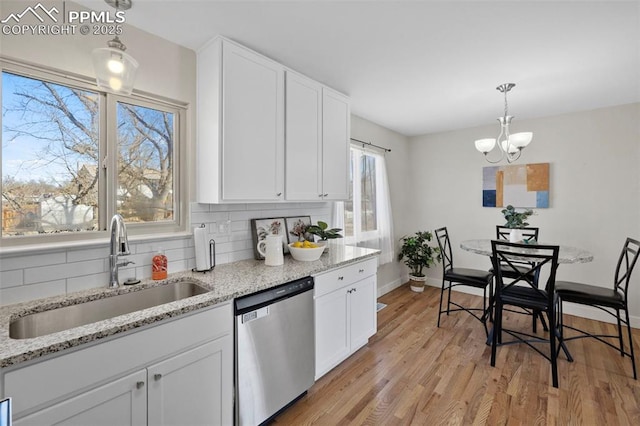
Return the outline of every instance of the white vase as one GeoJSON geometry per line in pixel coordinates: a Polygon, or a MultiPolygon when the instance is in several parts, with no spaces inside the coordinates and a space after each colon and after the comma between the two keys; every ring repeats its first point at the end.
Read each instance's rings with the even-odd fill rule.
{"type": "Polygon", "coordinates": [[[522,241],[523,238],[521,229],[513,228],[510,232],[509,237],[509,241],[512,243],[516,243],[522,241]]]}
{"type": "Polygon", "coordinates": [[[412,276],[414,275],[409,275],[410,285],[411,290],[419,293],[424,291],[424,288],[426,280],[426,276],[422,277],[412,276]]]}

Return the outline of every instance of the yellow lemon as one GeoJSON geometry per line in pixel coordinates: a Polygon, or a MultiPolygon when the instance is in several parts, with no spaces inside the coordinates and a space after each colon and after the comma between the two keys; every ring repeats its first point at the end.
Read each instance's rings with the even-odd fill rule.
{"type": "Polygon", "coordinates": [[[303,243],[301,241],[297,241],[293,243],[293,247],[300,248],[304,247],[303,246],[303,243]]]}
{"type": "Polygon", "coordinates": [[[303,243],[303,247],[305,248],[309,248],[311,243],[308,241],[306,239],[303,243]]]}

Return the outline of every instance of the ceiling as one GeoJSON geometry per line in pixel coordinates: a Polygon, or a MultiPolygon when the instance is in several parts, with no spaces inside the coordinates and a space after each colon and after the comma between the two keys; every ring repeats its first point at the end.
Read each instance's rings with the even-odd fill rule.
{"type": "MultiPolygon", "coordinates": [[[[350,96],[353,113],[405,135],[410,136],[490,124],[504,112],[503,95],[494,89],[501,83],[512,82],[517,85],[509,94],[509,108],[517,130],[517,119],[548,116],[640,101],[640,1],[634,1],[455,1],[306,1],[133,0],[133,8],[126,12],[126,23],[194,50],[217,34],[226,36],[350,96]]],[[[78,0],[80,4],[98,9],[110,9],[102,0],[78,0]]]]}

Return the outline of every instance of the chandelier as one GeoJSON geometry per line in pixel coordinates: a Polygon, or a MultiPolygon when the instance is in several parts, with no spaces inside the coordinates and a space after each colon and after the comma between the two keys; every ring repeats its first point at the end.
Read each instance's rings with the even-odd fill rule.
{"type": "Polygon", "coordinates": [[[507,162],[511,163],[517,160],[520,156],[523,149],[531,142],[533,134],[530,132],[510,133],[510,126],[513,116],[508,115],[507,93],[516,85],[513,83],[505,83],[495,88],[504,94],[504,116],[496,118],[500,124],[500,133],[496,139],[490,138],[480,139],[475,141],[475,148],[484,155],[486,160],[490,163],[497,163],[506,158],[507,162]],[[496,151],[500,154],[491,154],[497,144],[498,149],[496,151]]]}
{"type": "MultiPolygon", "coordinates": [[[[128,95],[132,93],[135,78],[138,67],[138,62],[132,57],[125,52],[126,48],[117,35],[115,38],[107,42],[108,47],[94,49],[92,53],[92,58],[98,87],[113,93],[128,95]]],[[[117,10],[128,10],[132,5],[132,0],[106,0],[104,1],[117,10]]]]}

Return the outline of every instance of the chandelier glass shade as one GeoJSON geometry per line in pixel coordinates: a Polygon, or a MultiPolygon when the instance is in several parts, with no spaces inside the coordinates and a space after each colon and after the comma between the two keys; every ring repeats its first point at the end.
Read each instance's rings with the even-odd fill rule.
{"type": "Polygon", "coordinates": [[[531,141],[533,137],[532,132],[510,133],[510,126],[513,116],[508,115],[507,93],[516,85],[513,83],[506,83],[495,88],[504,94],[504,116],[496,118],[500,124],[500,132],[497,138],[487,138],[476,140],[475,145],[476,149],[484,155],[486,160],[491,163],[497,163],[506,158],[508,163],[516,161],[520,156],[522,151],[531,141]]]}

